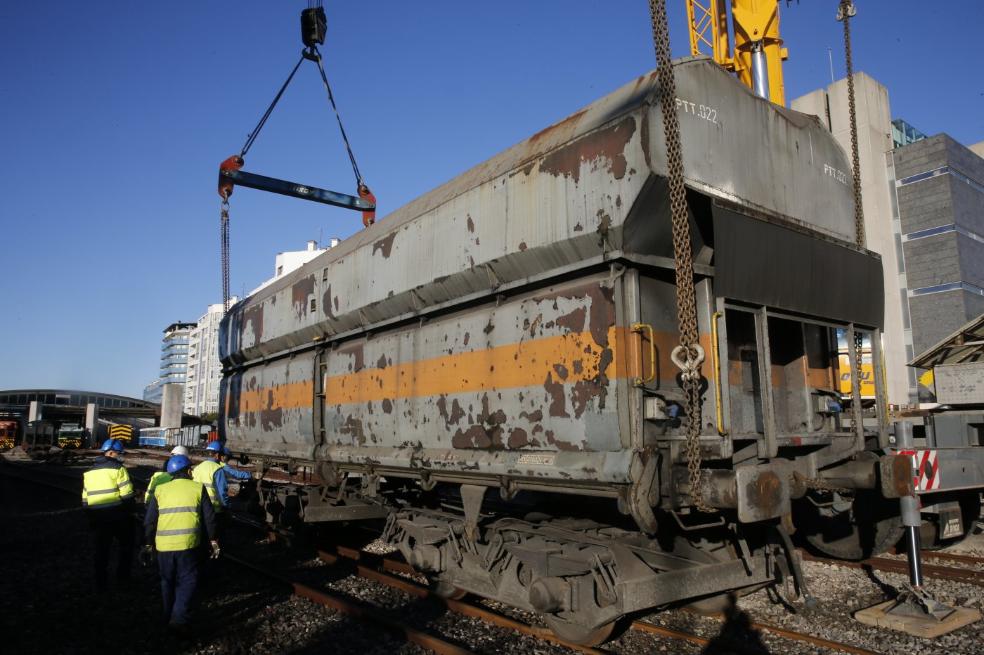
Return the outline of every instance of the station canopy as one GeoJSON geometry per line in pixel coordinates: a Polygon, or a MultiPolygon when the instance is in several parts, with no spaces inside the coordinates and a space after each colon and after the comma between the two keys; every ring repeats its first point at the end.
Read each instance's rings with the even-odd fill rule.
{"type": "Polygon", "coordinates": [[[946,364],[958,364],[984,361],[984,314],[969,322],[953,333],[911,361],[910,366],[927,369],[946,364]]]}

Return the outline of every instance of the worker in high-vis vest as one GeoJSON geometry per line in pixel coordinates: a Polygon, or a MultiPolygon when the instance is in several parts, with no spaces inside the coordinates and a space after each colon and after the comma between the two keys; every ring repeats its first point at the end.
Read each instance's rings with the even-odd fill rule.
{"type": "Polygon", "coordinates": [[[229,449],[217,441],[212,441],[206,448],[208,458],[197,465],[193,471],[193,479],[204,484],[215,510],[220,513],[229,506],[228,485],[228,478],[240,480],[249,480],[253,476],[248,472],[238,470],[226,463],[231,453],[229,449]]]}
{"type": "Polygon", "coordinates": [[[190,478],[190,459],[183,455],[174,455],[167,462],[167,472],[173,480],[157,487],[146,507],[144,523],[145,544],[144,551],[148,556],[156,551],[163,601],[163,616],[165,624],[180,632],[186,631],[190,621],[199,574],[199,554],[200,536],[203,529],[209,541],[213,558],[218,558],[220,550],[216,535],[215,514],[204,486],[190,478]]]}
{"type": "MultiPolygon", "coordinates": [[[[144,505],[148,503],[155,489],[159,484],[163,484],[170,481],[173,477],[166,471],[167,463],[166,461],[162,470],[154,473],[148,483],[144,498],[144,505]]],[[[179,455],[188,456],[189,453],[187,447],[179,445],[173,448],[170,452],[172,456],[179,455]]]]}
{"type": "Polygon", "coordinates": [[[102,445],[102,456],[98,457],[92,467],[83,474],[82,502],[92,530],[93,538],[96,589],[102,591],[107,588],[110,551],[113,540],[117,542],[118,553],[117,578],[120,582],[129,579],[132,560],[135,534],[132,513],[134,505],[134,489],[128,473],[122,462],[124,449],[120,441],[108,438],[102,445]]]}

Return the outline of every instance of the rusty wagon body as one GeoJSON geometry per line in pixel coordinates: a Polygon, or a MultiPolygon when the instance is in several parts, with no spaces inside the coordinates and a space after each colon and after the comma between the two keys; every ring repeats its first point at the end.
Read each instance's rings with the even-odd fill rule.
{"type": "Polygon", "coordinates": [[[619,617],[637,610],[772,582],[793,558],[772,535],[779,519],[791,513],[794,500],[827,481],[892,497],[908,473],[880,451],[888,439],[881,417],[869,432],[839,411],[836,328],[876,333],[881,321],[881,267],[876,255],[853,246],[853,199],[845,154],[815,119],[759,99],[705,57],[675,62],[696,271],[700,335],[705,348],[702,436],[704,495],[729,521],[693,513],[686,467],[682,394],[669,353],[677,343],[673,254],[666,188],[666,156],[654,74],[645,75],[412,202],[233,307],[222,324],[222,431],[230,448],[250,454],[264,468],[278,465],[309,470],[314,484],[266,488],[265,503],[291,507],[307,522],[389,516],[385,536],[447,594],[465,590],[542,612],[558,634],[584,642],[597,641],[619,617]]]}

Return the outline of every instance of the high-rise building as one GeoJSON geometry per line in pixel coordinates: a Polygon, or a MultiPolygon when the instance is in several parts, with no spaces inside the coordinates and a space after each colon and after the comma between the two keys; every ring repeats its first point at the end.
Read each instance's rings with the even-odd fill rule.
{"type": "Polygon", "coordinates": [[[926,138],[926,135],[921,132],[903,119],[894,119],[892,122],[892,138],[894,148],[898,148],[926,138]]]}
{"type": "Polygon", "coordinates": [[[897,175],[896,187],[908,286],[914,355],[918,355],[984,312],[984,159],[946,134],[938,134],[895,149],[894,164],[897,175]]]}
{"type": "Polygon", "coordinates": [[[187,370],[187,358],[190,333],[196,324],[176,322],[171,324],[165,328],[162,341],[160,371],[158,378],[144,389],[144,400],[160,404],[163,392],[163,384],[184,384],[187,370]]]}
{"type": "MultiPolygon", "coordinates": [[[[189,335],[186,378],[184,393],[184,413],[198,416],[219,411],[219,385],[221,377],[221,367],[218,354],[218,339],[219,325],[224,314],[224,308],[222,303],[209,305],[204,315],[200,317],[189,335]]],[[[229,301],[234,304],[239,298],[233,297],[229,301]]]]}

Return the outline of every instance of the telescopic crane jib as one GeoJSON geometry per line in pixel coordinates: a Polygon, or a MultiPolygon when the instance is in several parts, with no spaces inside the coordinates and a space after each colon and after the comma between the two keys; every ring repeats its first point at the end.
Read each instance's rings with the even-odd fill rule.
{"type": "Polygon", "coordinates": [[[782,64],[789,56],[780,37],[777,0],[731,0],[731,27],[734,34],[733,49],[729,32],[728,15],[725,0],[685,0],[688,19],[691,55],[709,54],[719,65],[737,74],[740,80],[759,95],[779,105],[785,104],[782,64]]]}
{"type": "Polygon", "coordinates": [[[366,228],[375,222],[376,199],[363,179],[343,125],[322,61],[318,46],[324,44],[327,28],[327,21],[321,0],[317,0],[301,12],[301,36],[304,48],[299,59],[254,129],[248,136],[239,153],[229,157],[221,163],[219,169],[218,192],[222,200],[220,220],[222,263],[223,304],[226,312],[229,308],[229,199],[236,185],[299,198],[359,211],[363,213],[363,223],[366,228]],[[246,155],[301,65],[306,59],[316,64],[341,133],[356,181],[357,196],[340,193],[308,185],[278,179],[243,171],[246,155]]]}

